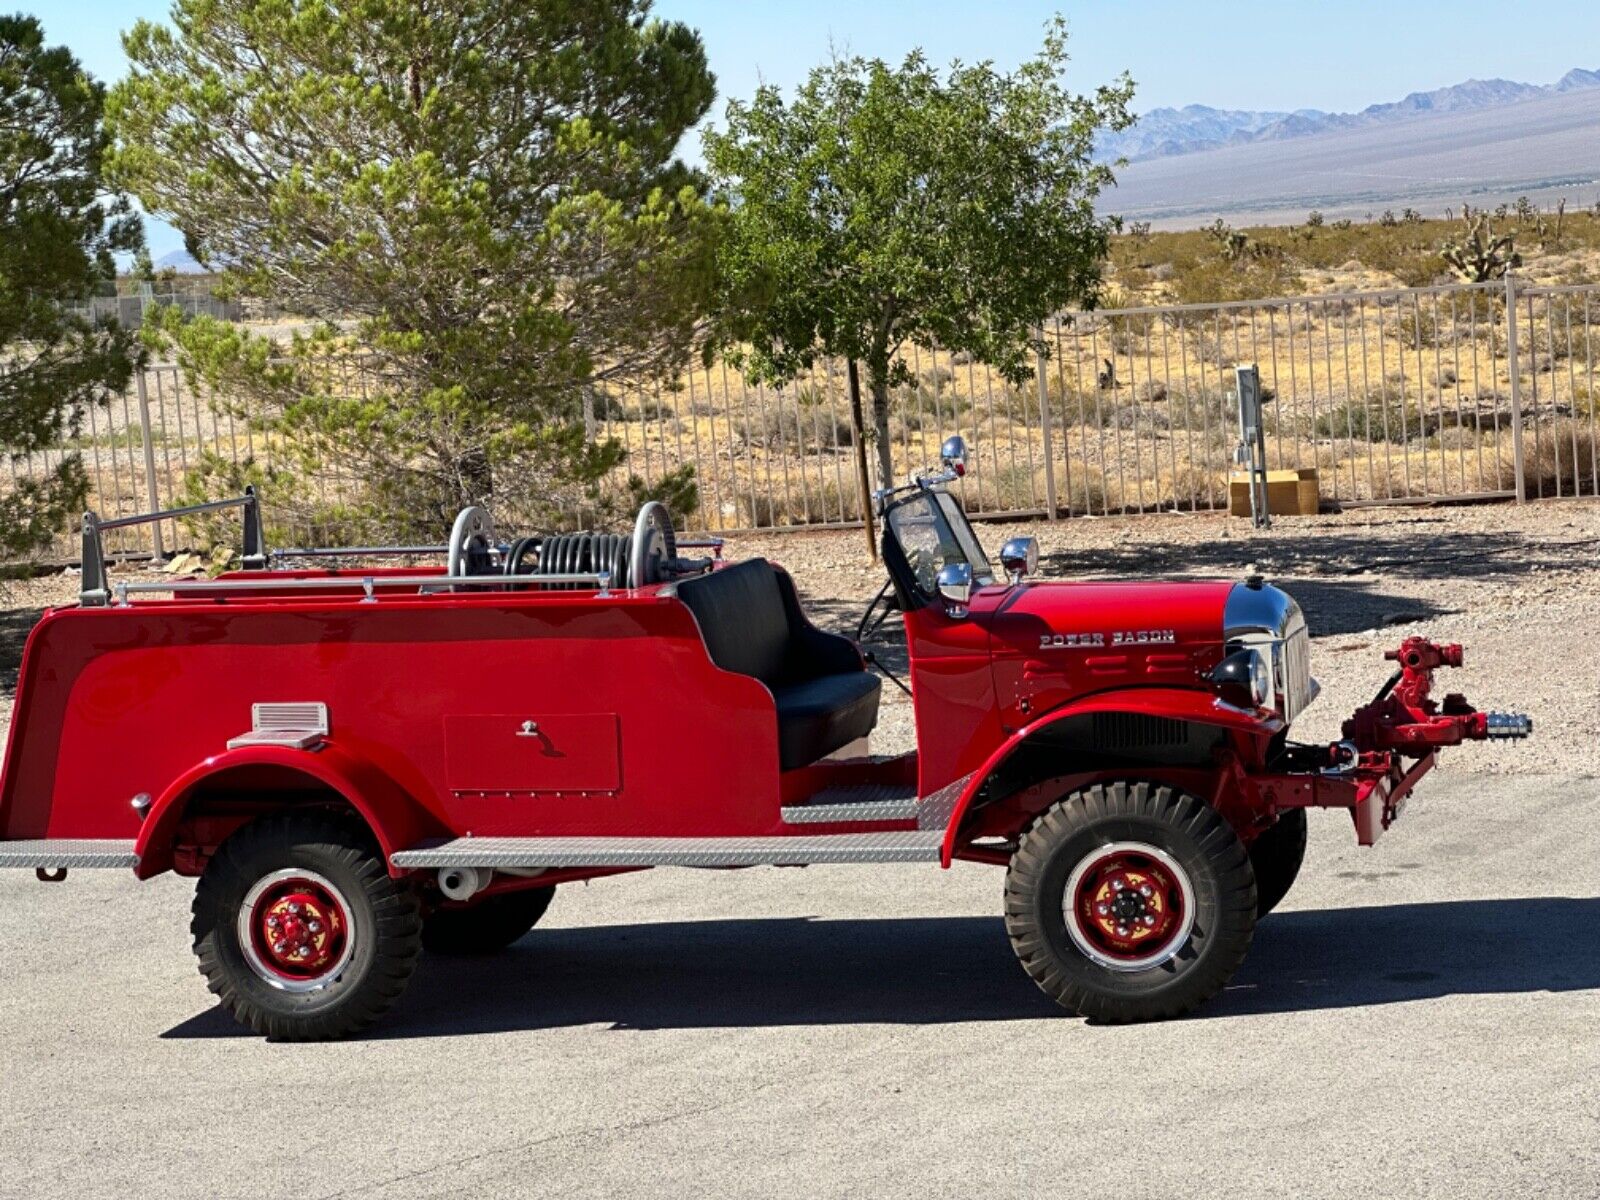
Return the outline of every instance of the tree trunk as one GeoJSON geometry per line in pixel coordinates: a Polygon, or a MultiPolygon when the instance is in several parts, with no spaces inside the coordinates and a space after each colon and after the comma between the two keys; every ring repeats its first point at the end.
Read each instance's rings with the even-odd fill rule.
{"type": "Polygon", "coordinates": [[[872,489],[870,483],[866,452],[865,431],[857,360],[850,358],[847,371],[852,423],[852,438],[854,446],[858,476],[859,499],[870,557],[874,563],[879,558],[874,527],[872,489]]]}
{"type": "Polygon", "coordinates": [[[890,401],[887,367],[881,369],[875,365],[870,369],[870,383],[872,395],[872,411],[876,449],[880,476],[879,487],[886,488],[894,486],[894,473],[889,428],[889,409],[890,401]]]}

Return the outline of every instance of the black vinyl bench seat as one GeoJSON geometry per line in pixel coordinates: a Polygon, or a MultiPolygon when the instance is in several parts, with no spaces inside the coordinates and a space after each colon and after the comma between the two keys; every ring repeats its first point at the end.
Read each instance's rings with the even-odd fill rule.
{"type": "Polygon", "coordinates": [[[764,559],[753,559],[677,584],[677,595],[695,615],[713,662],[720,668],[759,679],[772,693],[777,711],[780,769],[789,770],[812,763],[868,734],[876,724],[881,685],[878,677],[865,669],[858,650],[849,639],[816,629],[804,617],[792,581],[764,559]]]}

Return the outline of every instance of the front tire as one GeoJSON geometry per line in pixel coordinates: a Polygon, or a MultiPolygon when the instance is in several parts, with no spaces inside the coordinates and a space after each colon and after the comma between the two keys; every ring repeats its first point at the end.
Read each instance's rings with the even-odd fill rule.
{"type": "Polygon", "coordinates": [[[286,814],[266,817],[241,828],[224,841],[207,866],[196,887],[191,930],[201,972],[225,1009],[245,1026],[274,1040],[307,1041],[342,1038],[366,1028],[394,1004],[414,971],[421,947],[419,902],[413,890],[389,876],[384,859],[363,828],[327,815],[286,814]]]}
{"type": "Polygon", "coordinates": [[[1259,836],[1248,850],[1256,879],[1258,896],[1258,916],[1264,917],[1279,905],[1291,889],[1303,864],[1308,842],[1308,823],[1305,808],[1295,808],[1284,811],[1273,825],[1259,836]]]}
{"type": "Polygon", "coordinates": [[[470,956],[491,954],[506,948],[530,931],[549,908],[555,889],[554,885],[492,895],[468,906],[439,908],[424,918],[422,929],[422,945],[428,952],[448,956],[470,956]]]}
{"type": "Polygon", "coordinates": [[[1044,992],[1070,1011],[1109,1024],[1176,1018],[1217,994],[1240,965],[1250,944],[1257,913],[1256,885],[1248,854],[1227,822],[1203,801],[1169,787],[1143,782],[1116,782],[1072,792],[1040,816],[1023,835],[1007,871],[1004,916],[1012,945],[1024,968],[1044,992]]]}

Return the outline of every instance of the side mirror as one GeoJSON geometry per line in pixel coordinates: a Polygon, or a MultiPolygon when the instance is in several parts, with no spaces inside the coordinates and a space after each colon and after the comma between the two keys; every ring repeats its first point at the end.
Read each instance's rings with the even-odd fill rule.
{"type": "Polygon", "coordinates": [[[937,579],[937,590],[946,603],[947,615],[954,617],[965,616],[973,588],[973,575],[970,563],[948,563],[940,569],[937,579]]]}
{"type": "Polygon", "coordinates": [[[942,443],[940,453],[942,464],[958,476],[965,476],[968,452],[964,439],[958,435],[953,435],[942,443]]]}
{"type": "Polygon", "coordinates": [[[1010,539],[1001,548],[999,557],[1003,568],[1011,578],[1013,584],[1019,583],[1023,577],[1032,574],[1037,570],[1039,550],[1036,538],[1030,536],[1010,539]]]}

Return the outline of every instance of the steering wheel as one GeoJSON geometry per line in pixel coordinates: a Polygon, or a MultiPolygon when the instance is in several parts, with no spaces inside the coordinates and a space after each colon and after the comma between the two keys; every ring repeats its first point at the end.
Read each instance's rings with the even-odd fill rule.
{"type": "Polygon", "coordinates": [[[639,587],[664,581],[667,577],[667,568],[677,557],[675,535],[668,509],[658,501],[648,501],[639,510],[633,533],[630,564],[630,586],[639,587]]]}
{"type": "Polygon", "coordinates": [[[487,563],[494,543],[494,528],[491,516],[482,506],[472,505],[462,509],[455,520],[448,545],[447,574],[453,576],[473,574],[475,567],[481,567],[487,563]]]}

